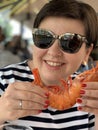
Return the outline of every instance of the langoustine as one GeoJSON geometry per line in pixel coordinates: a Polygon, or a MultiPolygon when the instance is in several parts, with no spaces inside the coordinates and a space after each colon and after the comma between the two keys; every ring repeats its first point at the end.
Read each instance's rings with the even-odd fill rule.
{"type": "MultiPolygon", "coordinates": [[[[34,84],[38,85],[44,89],[48,89],[49,93],[49,106],[51,106],[51,107],[59,110],[63,110],[68,109],[73,106],[76,102],[76,100],[79,96],[80,97],[81,84],[82,84],[78,79],[77,81],[77,76],[75,80],[71,80],[73,79],[70,77],[68,82],[64,81],[66,80],[61,79],[61,82],[60,80],[62,87],[63,85],[63,88],[59,86],[44,86],[44,84],[42,82],[37,68],[35,68],[34,70],[33,68],[33,73],[35,78],[33,82],[34,84]]],[[[82,80],[82,82],[94,82],[98,81],[98,63],[95,68],[93,68],[90,70],[85,71],[79,75],[78,74],[78,78],[80,77],[84,78],[82,80]]]]}

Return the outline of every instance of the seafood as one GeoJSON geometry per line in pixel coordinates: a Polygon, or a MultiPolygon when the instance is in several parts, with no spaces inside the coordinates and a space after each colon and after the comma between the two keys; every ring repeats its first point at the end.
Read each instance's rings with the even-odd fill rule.
{"type": "Polygon", "coordinates": [[[73,106],[76,102],[76,100],[79,96],[80,98],[81,83],[79,79],[80,78],[82,77],[82,82],[89,82],[87,81],[91,82],[94,81],[92,82],[98,81],[98,63],[95,68],[93,68],[90,70],[85,71],[79,75],[78,74],[78,78],[76,77],[73,81],[71,77],[70,76],[68,82],[62,79],[60,80],[61,86],[62,86],[64,87],[56,86],[45,86],[42,82],[37,68],[33,69],[32,73],[33,73],[35,78],[33,82],[34,84],[38,85],[44,89],[48,89],[49,93],[49,106],[51,106],[51,107],[59,110],[63,110],[68,109],[73,106]]]}

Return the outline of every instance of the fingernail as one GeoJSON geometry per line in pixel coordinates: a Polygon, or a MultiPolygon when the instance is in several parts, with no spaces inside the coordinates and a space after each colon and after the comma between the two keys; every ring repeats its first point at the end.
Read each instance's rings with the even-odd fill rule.
{"type": "Polygon", "coordinates": [[[49,94],[48,92],[44,94],[46,95],[44,96],[47,96],[48,98],[49,94]]]}
{"type": "Polygon", "coordinates": [[[48,104],[43,107],[46,108],[49,106],[49,105],[48,104]]]}
{"type": "Polygon", "coordinates": [[[49,100],[47,100],[46,99],[45,104],[49,105],[49,100]]]}
{"type": "Polygon", "coordinates": [[[82,106],[78,106],[78,108],[77,109],[81,111],[82,110],[82,106]]]}
{"type": "Polygon", "coordinates": [[[38,113],[40,114],[42,111],[43,110],[39,110],[38,113]]]}
{"type": "Polygon", "coordinates": [[[82,84],[82,87],[87,87],[87,84],[82,84]]]}
{"type": "Polygon", "coordinates": [[[80,90],[80,94],[85,94],[85,90],[80,90]]]}
{"type": "Polygon", "coordinates": [[[75,101],[80,104],[82,103],[82,99],[80,98],[79,98],[75,101]]]}

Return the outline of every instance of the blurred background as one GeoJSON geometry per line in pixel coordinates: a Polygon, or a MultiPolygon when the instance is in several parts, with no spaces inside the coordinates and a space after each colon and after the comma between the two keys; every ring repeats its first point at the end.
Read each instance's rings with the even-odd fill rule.
{"type": "MultiPolygon", "coordinates": [[[[50,0],[0,0],[0,67],[10,64],[25,60],[29,58],[33,58],[31,57],[32,47],[33,42],[32,39],[32,30],[33,22],[37,13],[38,13],[40,9],[43,5],[49,1],[50,0]]],[[[93,6],[96,11],[97,14],[98,12],[98,1],[92,0],[80,0],[83,1],[93,6]]],[[[96,61],[98,60],[98,44],[97,46],[92,53],[90,58],[91,60],[91,62],[96,61]]]]}

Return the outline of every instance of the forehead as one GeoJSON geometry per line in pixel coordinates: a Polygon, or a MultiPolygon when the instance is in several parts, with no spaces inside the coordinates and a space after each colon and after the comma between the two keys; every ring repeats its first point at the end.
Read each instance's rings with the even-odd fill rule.
{"type": "Polygon", "coordinates": [[[43,28],[49,30],[50,30],[58,34],[60,34],[68,32],[75,33],[83,35],[85,34],[85,29],[83,24],[82,21],[75,19],[68,18],[62,17],[48,17],[43,20],[42,21],[39,26],[39,28],[43,28]]]}

